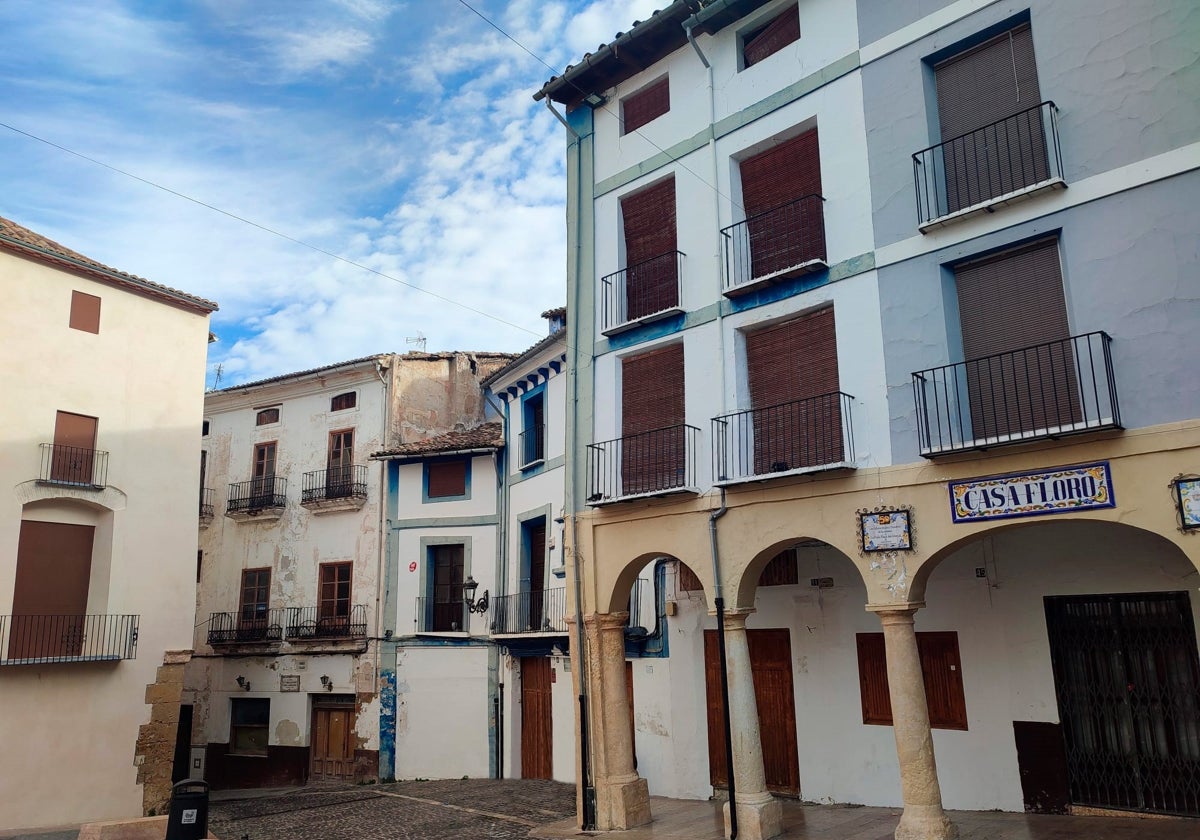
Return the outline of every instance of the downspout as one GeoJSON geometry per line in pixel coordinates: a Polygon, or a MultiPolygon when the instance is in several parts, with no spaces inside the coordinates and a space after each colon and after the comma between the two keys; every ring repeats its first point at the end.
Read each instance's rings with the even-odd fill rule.
{"type": "MultiPolygon", "coordinates": [[[[378,688],[381,695],[388,693],[383,685],[384,647],[389,642],[388,633],[384,626],[387,601],[385,593],[388,583],[386,576],[391,563],[391,521],[387,518],[388,506],[387,490],[389,461],[379,461],[380,470],[379,499],[379,533],[381,542],[377,560],[375,602],[375,671],[378,688]]],[[[392,367],[386,368],[376,360],[376,371],[383,388],[383,413],[382,444],[385,449],[390,448],[391,390],[389,383],[392,367]],[[386,369],[388,376],[384,375],[386,369]]],[[[389,730],[382,721],[387,712],[383,696],[380,696],[380,753],[390,753],[391,767],[380,767],[379,778],[394,778],[394,720],[392,728],[392,747],[386,750],[383,742],[384,732],[389,730]]],[[[390,686],[394,687],[394,657],[392,663],[392,675],[387,678],[390,686]]],[[[394,714],[394,691],[391,691],[391,700],[394,714]]],[[[393,355],[392,364],[396,361],[393,355]]]]}
{"type": "Polygon", "coordinates": [[[710,546],[714,584],[714,602],[717,620],[717,635],[723,709],[723,717],[730,820],[730,840],[736,840],[738,833],[736,805],[736,791],[732,739],[728,672],[724,623],[725,605],[723,589],[720,573],[717,522],[727,511],[724,486],[720,490],[720,507],[710,514],[709,524],[710,546]]]}
{"type": "MultiPolygon", "coordinates": [[[[493,459],[497,484],[497,501],[498,529],[496,555],[496,583],[497,597],[506,594],[507,574],[507,458],[494,450],[493,459]]],[[[504,778],[503,764],[504,752],[504,708],[504,684],[501,671],[505,668],[504,656],[498,658],[496,694],[494,698],[494,722],[493,745],[496,762],[496,779],[504,778]]],[[[502,440],[507,444],[509,431],[508,414],[484,388],[483,397],[500,416],[502,424],[502,440]]]]}

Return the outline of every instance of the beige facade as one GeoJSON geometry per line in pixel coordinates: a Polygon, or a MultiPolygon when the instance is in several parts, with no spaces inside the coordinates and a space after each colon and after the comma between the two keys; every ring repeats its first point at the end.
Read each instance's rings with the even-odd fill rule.
{"type": "Polygon", "coordinates": [[[216,305],[109,269],[0,219],[0,277],[7,296],[0,320],[4,364],[0,366],[0,385],[7,396],[0,408],[0,703],[0,741],[6,749],[0,773],[0,827],[19,828],[138,816],[162,808],[169,789],[179,691],[175,675],[191,648],[196,540],[196,494],[208,318],[216,305]],[[45,571],[61,552],[57,541],[64,532],[84,535],[71,559],[72,591],[45,571]],[[92,445],[71,447],[61,441],[65,413],[94,431],[92,445]]]}

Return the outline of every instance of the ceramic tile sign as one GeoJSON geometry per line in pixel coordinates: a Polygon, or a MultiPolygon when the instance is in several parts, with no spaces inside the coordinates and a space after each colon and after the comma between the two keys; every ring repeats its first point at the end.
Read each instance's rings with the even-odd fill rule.
{"type": "Polygon", "coordinates": [[[280,692],[298,692],[300,689],[300,675],[280,675],[280,692]]]}
{"type": "Polygon", "coordinates": [[[1039,471],[980,478],[952,482],[948,484],[954,523],[1077,512],[1081,510],[1116,507],[1108,461],[1039,471]]]}
{"type": "Polygon", "coordinates": [[[862,546],[864,552],[876,552],[906,550],[912,550],[912,540],[909,511],[904,510],[886,511],[860,514],[862,546]]]}
{"type": "Polygon", "coordinates": [[[1200,529],[1200,479],[1192,478],[1179,478],[1174,482],[1181,522],[1183,529],[1187,531],[1200,529]]]}

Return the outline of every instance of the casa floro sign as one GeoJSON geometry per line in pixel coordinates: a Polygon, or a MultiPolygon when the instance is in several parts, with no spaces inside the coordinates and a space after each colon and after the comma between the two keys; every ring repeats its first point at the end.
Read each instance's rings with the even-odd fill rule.
{"type": "Polygon", "coordinates": [[[953,521],[957,523],[1076,512],[1081,510],[1116,507],[1108,461],[1090,464],[950,482],[949,490],[953,521]]]}

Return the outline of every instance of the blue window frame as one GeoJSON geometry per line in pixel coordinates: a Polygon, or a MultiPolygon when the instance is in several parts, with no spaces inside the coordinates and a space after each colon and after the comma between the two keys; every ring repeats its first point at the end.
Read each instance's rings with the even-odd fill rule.
{"type": "Polygon", "coordinates": [[[545,399],[545,384],[543,383],[524,395],[521,402],[522,420],[522,430],[519,442],[519,466],[523,471],[541,465],[545,460],[546,434],[545,399]]]}
{"type": "Polygon", "coordinates": [[[425,461],[423,468],[423,502],[430,503],[467,500],[471,499],[471,457],[447,458],[425,461]]]}

